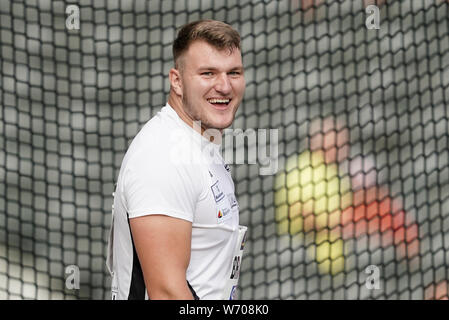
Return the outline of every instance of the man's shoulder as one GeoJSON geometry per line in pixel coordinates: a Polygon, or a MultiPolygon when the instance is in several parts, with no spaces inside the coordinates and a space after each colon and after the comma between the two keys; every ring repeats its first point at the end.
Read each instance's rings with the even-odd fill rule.
{"type": "Polygon", "coordinates": [[[163,108],[143,126],[131,143],[126,153],[124,161],[124,166],[131,165],[157,165],[163,167],[167,167],[192,164],[197,164],[200,160],[201,149],[199,146],[200,142],[194,140],[198,137],[189,130],[170,114],[165,113],[163,108]]]}
{"type": "Polygon", "coordinates": [[[177,126],[176,122],[172,115],[168,112],[167,107],[163,107],[159,110],[145,123],[137,134],[135,138],[143,135],[150,134],[156,135],[160,133],[164,133],[164,131],[169,131],[177,126]]]}
{"type": "Polygon", "coordinates": [[[172,132],[178,131],[178,125],[175,120],[166,111],[164,107],[159,111],[142,126],[133,139],[127,151],[133,151],[137,146],[139,149],[151,146],[164,146],[170,138],[172,132]]]}

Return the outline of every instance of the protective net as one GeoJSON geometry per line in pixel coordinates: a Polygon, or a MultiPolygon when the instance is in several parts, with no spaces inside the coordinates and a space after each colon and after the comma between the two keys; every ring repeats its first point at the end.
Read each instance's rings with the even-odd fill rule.
{"type": "Polygon", "coordinates": [[[232,129],[278,129],[278,172],[271,175],[260,175],[261,163],[230,163],[240,209],[240,222],[250,228],[241,271],[239,298],[248,299],[429,299],[447,296],[449,249],[449,3],[445,1],[339,1],[335,0],[119,1],[0,1],[0,298],[5,299],[110,299],[110,278],[105,265],[107,239],[110,225],[113,187],[127,146],[143,124],[165,104],[169,89],[168,72],[172,65],[171,45],[179,25],[205,17],[225,21],[241,32],[247,90],[232,129]],[[68,30],[66,7],[72,3],[79,7],[80,29],[68,30]],[[372,3],[379,8],[379,29],[367,29],[376,25],[375,11],[364,11],[372,3]]]}

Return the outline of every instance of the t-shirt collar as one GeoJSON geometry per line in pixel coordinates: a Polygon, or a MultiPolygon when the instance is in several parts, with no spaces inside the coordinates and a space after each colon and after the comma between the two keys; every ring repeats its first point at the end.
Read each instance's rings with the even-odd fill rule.
{"type": "Polygon", "coordinates": [[[214,148],[217,152],[221,148],[221,144],[217,144],[210,141],[182,120],[172,106],[167,102],[165,106],[163,107],[161,111],[163,112],[165,111],[166,112],[178,122],[183,126],[188,129],[192,131],[191,132],[195,134],[199,134],[201,136],[201,140],[202,146],[206,146],[214,148]]]}

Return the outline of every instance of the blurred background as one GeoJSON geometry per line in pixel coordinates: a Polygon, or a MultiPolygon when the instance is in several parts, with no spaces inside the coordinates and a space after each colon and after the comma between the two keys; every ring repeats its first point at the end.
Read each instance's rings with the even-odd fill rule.
{"type": "Polygon", "coordinates": [[[17,1],[0,0],[0,299],[110,299],[110,279],[105,263],[114,185],[127,147],[138,131],[165,103],[169,89],[168,72],[173,65],[171,47],[177,28],[190,21],[207,18],[225,21],[241,32],[247,91],[232,128],[271,128],[279,130],[279,172],[275,175],[259,176],[260,164],[231,164],[240,210],[240,222],[250,228],[241,271],[239,298],[246,299],[437,299],[448,296],[449,258],[449,2],[442,0],[427,1],[275,0],[76,1],[39,0],[17,1]],[[66,29],[66,6],[76,4],[80,10],[80,30],[66,29]],[[379,7],[380,29],[367,29],[365,8],[373,3],[379,7]],[[65,267],[76,264],[80,272],[80,289],[67,289],[65,267]],[[379,269],[379,289],[368,289],[366,268],[373,264],[379,269]]]}

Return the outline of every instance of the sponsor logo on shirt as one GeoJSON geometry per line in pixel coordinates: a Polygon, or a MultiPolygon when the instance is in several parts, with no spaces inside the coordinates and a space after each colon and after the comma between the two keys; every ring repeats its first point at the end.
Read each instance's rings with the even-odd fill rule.
{"type": "Polygon", "coordinates": [[[217,203],[223,199],[225,195],[223,191],[222,192],[219,186],[219,181],[216,181],[211,187],[212,192],[214,196],[215,202],[217,203]]]}
{"type": "Polygon", "coordinates": [[[244,233],[246,234],[244,234],[240,249],[241,250],[243,250],[246,243],[247,236],[247,232],[244,233]]]}
{"type": "Polygon", "coordinates": [[[218,218],[219,220],[222,219],[226,218],[229,214],[230,213],[230,209],[228,208],[222,208],[224,209],[220,209],[218,213],[218,218]]]}
{"type": "Polygon", "coordinates": [[[232,270],[231,274],[230,279],[237,279],[239,278],[240,268],[240,256],[235,256],[233,261],[232,270]]]}
{"type": "Polygon", "coordinates": [[[238,286],[234,285],[231,290],[231,291],[230,295],[229,300],[234,300],[236,299],[237,287],[238,286]]]}
{"type": "Polygon", "coordinates": [[[113,300],[117,300],[118,292],[118,287],[116,286],[111,286],[111,299],[113,300]]]}
{"type": "Polygon", "coordinates": [[[231,209],[235,209],[233,208],[238,207],[238,203],[236,197],[234,193],[230,193],[226,195],[228,196],[227,197],[229,201],[231,209]]]}
{"type": "Polygon", "coordinates": [[[224,167],[227,171],[228,172],[230,173],[230,166],[228,164],[224,164],[224,167]]]}

